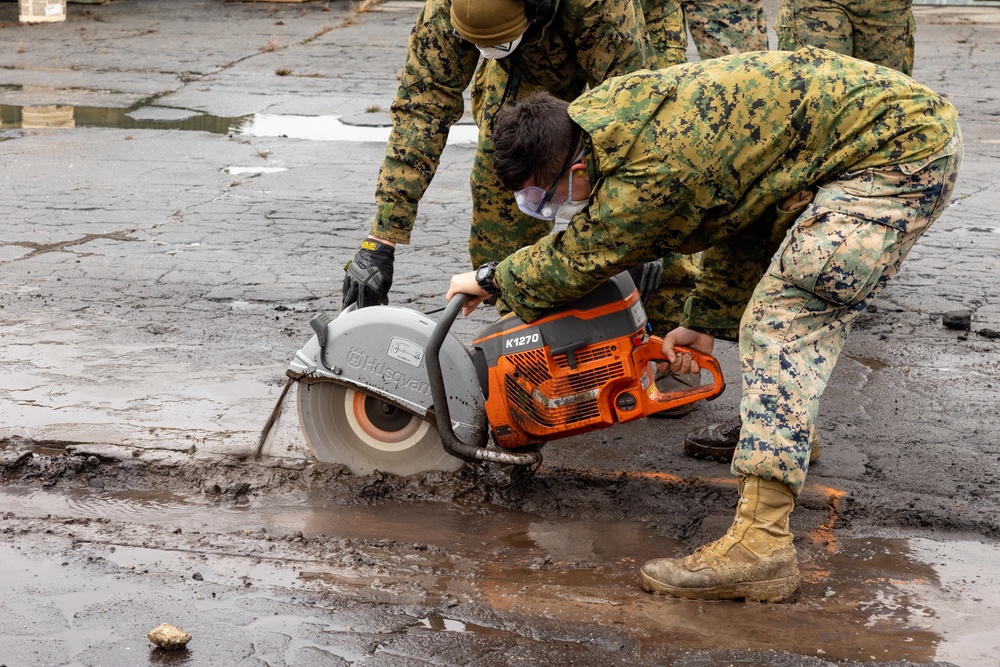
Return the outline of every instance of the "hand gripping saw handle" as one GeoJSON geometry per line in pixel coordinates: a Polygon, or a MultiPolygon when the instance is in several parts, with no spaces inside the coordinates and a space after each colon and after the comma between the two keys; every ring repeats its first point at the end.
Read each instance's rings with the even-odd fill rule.
{"type": "MultiPolygon", "coordinates": [[[[716,398],[724,392],[726,386],[718,360],[714,356],[683,346],[676,346],[675,351],[680,354],[689,354],[698,364],[701,369],[709,371],[713,380],[711,384],[704,384],[684,390],[666,393],[660,392],[652,378],[646,391],[634,397],[638,403],[630,406],[629,399],[620,395],[615,403],[619,421],[625,422],[692,403],[699,400],[716,398]]],[[[663,339],[652,335],[644,344],[635,348],[632,354],[636,368],[645,368],[648,364],[668,361],[662,350],[663,339]]]]}

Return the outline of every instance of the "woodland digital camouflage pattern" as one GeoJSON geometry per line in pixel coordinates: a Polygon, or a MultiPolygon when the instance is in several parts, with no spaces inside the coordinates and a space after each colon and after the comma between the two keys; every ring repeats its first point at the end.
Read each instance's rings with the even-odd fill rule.
{"type": "Polygon", "coordinates": [[[694,63],[658,72],[640,72],[610,80],[569,105],[570,116],[589,134],[588,166],[595,189],[589,211],[578,215],[564,232],[549,236],[500,263],[496,277],[506,302],[528,322],[549,308],[579,296],[617,271],[670,252],[702,252],[701,278],[681,317],[681,325],[727,337],[738,325],[744,385],[741,440],[732,464],[734,472],[783,481],[797,494],[807,471],[811,430],[819,400],[853,319],[893,275],[915,240],[941,212],[950,197],[962,152],[956,110],[948,101],[896,71],[814,48],[793,52],[759,52],[694,63]]]}
{"type": "Polygon", "coordinates": [[[569,106],[571,116],[587,133],[592,144],[587,156],[594,192],[589,213],[578,214],[564,233],[546,238],[501,263],[498,274],[516,296],[515,311],[530,320],[555,303],[567,302],[624,267],[641,264],[667,252],[702,253],[702,277],[685,310],[683,324],[713,333],[736,329],[742,310],[772,255],[796,216],[778,211],[778,205],[792,195],[860,169],[916,162],[943,148],[957,127],[957,113],[951,103],[898,72],[813,47],[794,52],[756,52],[617,77],[581,96],[569,106]],[[596,213],[600,224],[588,219],[596,213]]]}
{"type": "Polygon", "coordinates": [[[915,22],[912,13],[912,0],[782,0],[775,28],[777,33],[779,50],[795,50],[804,46],[813,46],[827,49],[895,69],[910,76],[913,67],[915,22]]]}
{"type": "MultiPolygon", "coordinates": [[[[455,34],[449,20],[450,0],[428,0],[418,17],[411,35],[397,95],[391,109],[393,127],[376,190],[377,213],[371,232],[376,237],[408,244],[418,204],[437,168],[450,126],[460,118],[464,110],[463,92],[472,84],[473,111],[481,132],[473,178],[473,195],[483,198],[475,208],[497,206],[509,213],[493,216],[490,224],[510,223],[510,209],[517,210],[508,191],[499,198],[490,155],[492,148],[489,126],[507,79],[508,60],[484,61],[478,71],[479,53],[475,46],[455,34]]],[[[540,88],[568,101],[576,97],[587,85],[594,86],[608,78],[645,67],[651,48],[634,3],[627,0],[561,0],[555,17],[540,37],[528,34],[519,48],[524,65],[520,96],[540,88]]]]}
{"type": "Polygon", "coordinates": [[[946,148],[929,158],[882,169],[873,168],[849,174],[821,188],[816,197],[793,226],[762,280],[758,283],[741,324],[739,343],[743,382],[741,436],[732,464],[733,474],[750,474],[781,481],[798,494],[805,480],[810,454],[810,430],[815,421],[820,399],[854,319],[895,274],[914,243],[949,202],[961,160],[961,138],[958,132],[946,148]]]}
{"type": "Polygon", "coordinates": [[[766,16],[762,0],[682,0],[681,4],[684,16],[701,60],[758,50],[768,50],[766,16]]]}
{"type": "Polygon", "coordinates": [[[659,69],[686,62],[687,38],[684,15],[678,0],[642,0],[643,14],[651,49],[648,55],[647,69],[659,69]]]}
{"type": "MultiPolygon", "coordinates": [[[[397,97],[391,109],[393,127],[376,189],[377,214],[370,232],[375,237],[408,244],[419,201],[436,171],[450,126],[463,114],[462,92],[472,83],[472,109],[480,133],[470,179],[473,207],[469,246],[472,267],[499,260],[550,232],[552,223],[521,214],[510,192],[498,182],[493,169],[490,123],[499,108],[508,79],[509,59],[480,62],[477,48],[454,34],[449,17],[450,0],[428,0],[412,31],[397,97]]],[[[556,16],[540,38],[529,33],[520,47],[524,73],[518,97],[535,90],[546,90],[563,99],[572,100],[588,86],[595,86],[608,78],[647,67],[659,68],[684,62],[683,21],[678,0],[645,0],[645,20],[629,0],[560,0],[556,16]]],[[[655,322],[676,322],[676,313],[693,281],[686,275],[694,270],[691,258],[677,258],[671,262],[676,284],[664,290],[649,307],[655,322]],[[660,310],[668,310],[671,320],[654,316],[660,310]]]]}

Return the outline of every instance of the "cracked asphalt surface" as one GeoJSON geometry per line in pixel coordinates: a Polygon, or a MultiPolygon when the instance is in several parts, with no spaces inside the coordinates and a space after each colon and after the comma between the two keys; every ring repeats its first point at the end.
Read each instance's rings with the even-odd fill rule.
{"type": "MultiPolygon", "coordinates": [[[[799,602],[784,606],[684,603],[639,592],[637,568],[645,558],[684,552],[725,530],[736,493],[726,465],[684,458],[680,444],[687,431],[733,414],[739,397],[735,388],[681,420],[652,420],[547,444],[545,465],[532,480],[511,484],[500,470],[478,469],[401,479],[379,474],[364,479],[313,461],[299,432],[293,400],[288,400],[258,462],[250,456],[282,387],[287,363],[312,334],[307,321],[318,311],[337,312],[342,269],[367,229],[383,143],[321,140],[255,131],[254,119],[277,119],[294,129],[313,116],[376,124],[386,117],[418,2],[386,2],[366,11],[343,1],[293,3],[116,0],[102,5],[70,5],[66,23],[19,26],[15,2],[0,7],[0,324],[0,645],[2,664],[366,665],[669,665],[995,664],[1000,606],[1000,340],[1000,224],[995,213],[1000,203],[1000,7],[918,7],[915,78],[949,97],[959,109],[967,151],[955,199],[911,254],[899,276],[856,325],[824,399],[817,428],[824,448],[792,519],[806,582],[799,602]],[[153,650],[144,633],[168,621],[195,635],[186,652],[153,650]],[[35,127],[23,110],[42,105],[73,107],[73,127],[35,127]],[[967,312],[969,328],[944,327],[944,313],[967,312]]],[[[442,306],[449,276],[467,267],[469,144],[450,144],[421,208],[412,245],[398,251],[392,301],[424,312],[442,306]]],[[[457,326],[468,337],[490,319],[479,312],[457,326]]],[[[736,374],[735,349],[720,347],[725,373],[736,374]]]]}

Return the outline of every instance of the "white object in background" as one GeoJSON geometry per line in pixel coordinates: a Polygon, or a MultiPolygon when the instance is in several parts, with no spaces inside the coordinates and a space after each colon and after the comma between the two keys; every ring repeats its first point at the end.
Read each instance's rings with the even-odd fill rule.
{"type": "Polygon", "coordinates": [[[24,23],[65,21],[66,17],[66,0],[19,0],[19,20],[24,23]]]}

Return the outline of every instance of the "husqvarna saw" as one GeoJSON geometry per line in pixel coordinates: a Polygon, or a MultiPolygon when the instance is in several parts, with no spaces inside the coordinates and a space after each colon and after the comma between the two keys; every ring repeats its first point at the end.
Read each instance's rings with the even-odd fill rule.
{"type": "Polygon", "coordinates": [[[449,331],[468,297],[454,297],[438,320],[416,311],[391,305],[346,310],[334,319],[321,313],[310,322],[316,334],[295,356],[285,374],[297,381],[298,413],[302,430],[317,460],[345,465],[358,475],[380,471],[404,475],[430,470],[454,470],[471,460],[530,466],[541,463],[541,446],[549,441],[626,422],[721,394],[725,386],[716,358],[684,347],[711,376],[714,382],[677,392],[661,393],[654,382],[657,361],[664,361],[660,338],[648,335],[647,318],[631,276],[625,271],[578,300],[528,324],[509,313],[485,328],[468,347],[449,331]]]}

